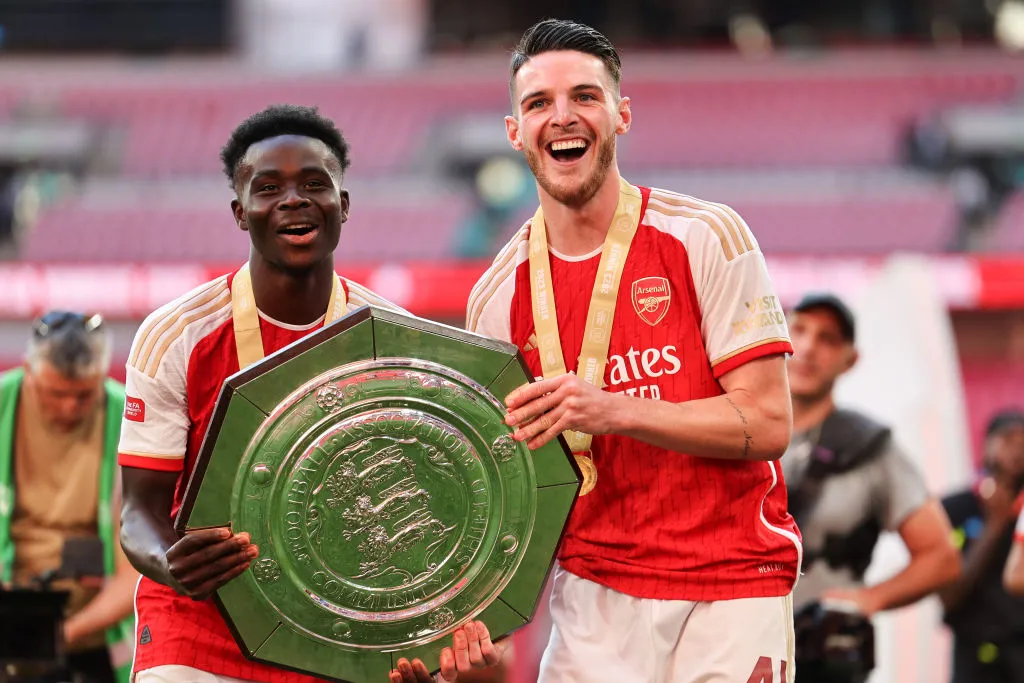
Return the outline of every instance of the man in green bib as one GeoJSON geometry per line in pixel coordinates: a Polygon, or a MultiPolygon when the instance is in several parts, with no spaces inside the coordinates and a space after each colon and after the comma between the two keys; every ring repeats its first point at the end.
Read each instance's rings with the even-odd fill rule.
{"type": "Polygon", "coordinates": [[[0,374],[0,579],[5,587],[29,588],[54,578],[49,588],[68,592],[63,630],[66,669],[58,680],[79,683],[128,683],[133,639],[133,595],[138,575],[125,558],[118,542],[120,487],[116,453],[124,404],[124,386],[106,377],[111,357],[111,336],[100,317],[55,310],[34,321],[23,367],[0,374]]]}

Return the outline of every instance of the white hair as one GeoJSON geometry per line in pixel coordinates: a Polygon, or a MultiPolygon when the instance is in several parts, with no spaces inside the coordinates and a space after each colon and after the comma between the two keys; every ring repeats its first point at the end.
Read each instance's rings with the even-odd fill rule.
{"type": "Polygon", "coordinates": [[[112,355],[112,336],[99,314],[87,316],[70,313],[58,312],[45,315],[34,322],[32,335],[26,348],[26,361],[31,372],[38,373],[44,363],[48,363],[60,374],[71,379],[81,379],[104,375],[108,372],[112,355]]]}

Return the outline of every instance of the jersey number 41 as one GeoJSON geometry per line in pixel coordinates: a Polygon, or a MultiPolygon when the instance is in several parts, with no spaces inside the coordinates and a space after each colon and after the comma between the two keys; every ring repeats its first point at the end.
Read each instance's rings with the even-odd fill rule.
{"type": "MultiPolygon", "coordinates": [[[[753,671],[748,679],[745,683],[775,683],[774,678],[774,669],[772,660],[768,657],[761,656],[758,660],[753,671]]],[[[780,683],[787,683],[787,660],[782,660],[779,667],[780,683]]]]}

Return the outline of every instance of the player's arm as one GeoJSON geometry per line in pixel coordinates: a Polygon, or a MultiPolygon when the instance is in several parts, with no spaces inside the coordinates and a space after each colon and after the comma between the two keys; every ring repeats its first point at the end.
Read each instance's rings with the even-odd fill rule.
{"type": "Polygon", "coordinates": [[[187,355],[180,345],[173,344],[165,351],[156,354],[142,341],[153,324],[148,319],[141,327],[127,367],[126,380],[126,409],[119,447],[119,461],[122,471],[121,545],[130,563],[143,575],[194,599],[202,599],[245,570],[258,548],[249,544],[248,534],[232,535],[228,529],[206,529],[192,532],[179,539],[172,522],[171,513],[175,489],[183,471],[189,425],[184,369],[187,365],[187,355]]]}
{"type": "Polygon", "coordinates": [[[125,466],[123,473],[124,500],[121,540],[125,553],[135,568],[150,579],[173,588],[180,593],[198,599],[206,598],[218,588],[245,571],[259,549],[250,543],[248,533],[233,534],[226,528],[206,529],[192,532],[179,539],[171,521],[171,507],[178,474],[125,466]]]}
{"type": "Polygon", "coordinates": [[[791,440],[792,412],[784,356],[773,355],[753,360],[726,373],[719,380],[725,393],[717,397],[675,404],[623,396],[623,409],[611,412],[615,432],[668,449],[701,457],[755,460],[773,460],[782,456],[791,440]]]}
{"type": "Polygon", "coordinates": [[[1012,595],[1020,596],[1024,594],[1024,510],[1018,517],[1011,550],[1004,568],[1003,581],[1006,591],[1012,595]]]}
{"type": "MultiPolygon", "coordinates": [[[[690,268],[689,275],[699,307],[701,334],[707,356],[690,362],[709,362],[723,392],[715,397],[677,403],[600,392],[573,375],[547,379],[516,390],[507,399],[510,415],[509,423],[517,427],[516,434],[534,449],[568,428],[592,434],[617,433],[672,450],[706,458],[768,460],[780,458],[788,445],[791,433],[792,412],[784,355],[792,351],[782,310],[773,291],[765,262],[743,220],[725,206],[705,212],[711,220],[661,226],[686,232],[683,240],[690,268]]],[[[656,210],[649,219],[675,221],[679,218],[659,218],[656,210]]]]}
{"type": "Polygon", "coordinates": [[[781,457],[788,445],[791,433],[792,415],[784,358],[779,354],[756,359],[729,371],[719,379],[725,394],[711,398],[678,403],[633,397],[601,391],[572,374],[543,380],[518,388],[505,399],[509,412],[506,423],[516,427],[513,438],[526,441],[531,449],[539,448],[565,430],[572,429],[591,434],[617,434],[634,438],[670,450],[701,457],[727,459],[772,460],[781,457]]]}

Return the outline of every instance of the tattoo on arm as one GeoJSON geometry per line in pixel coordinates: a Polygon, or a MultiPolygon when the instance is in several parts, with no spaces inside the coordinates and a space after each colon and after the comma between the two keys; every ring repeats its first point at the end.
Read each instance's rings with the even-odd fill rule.
{"type": "Polygon", "coordinates": [[[740,419],[743,425],[743,432],[745,441],[743,455],[744,458],[748,458],[753,439],[747,428],[748,422],[742,411],[730,398],[726,397],[725,399],[736,412],[740,419]]]}

